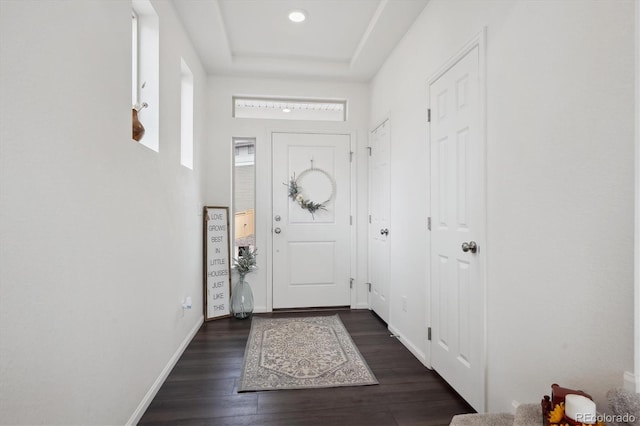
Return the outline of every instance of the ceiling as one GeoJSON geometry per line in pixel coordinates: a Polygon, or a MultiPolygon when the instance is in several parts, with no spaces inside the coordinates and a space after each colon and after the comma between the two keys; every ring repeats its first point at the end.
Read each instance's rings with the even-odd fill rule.
{"type": "Polygon", "coordinates": [[[314,78],[353,81],[366,81],[370,80],[412,24],[429,0],[173,0],[176,9],[207,71],[212,74],[224,74],[295,78],[314,78]],[[292,10],[304,10],[308,18],[300,24],[289,21],[288,14],[292,10]]]}

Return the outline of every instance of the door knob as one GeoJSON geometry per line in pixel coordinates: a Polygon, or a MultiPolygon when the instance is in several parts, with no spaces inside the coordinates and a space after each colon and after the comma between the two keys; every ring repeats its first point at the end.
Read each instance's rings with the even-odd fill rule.
{"type": "Polygon", "coordinates": [[[477,244],[475,241],[471,241],[467,243],[467,242],[462,243],[461,247],[463,252],[467,252],[476,253],[478,248],[477,244]]]}
{"type": "Polygon", "coordinates": [[[383,235],[387,235],[389,234],[389,230],[386,228],[382,229],[380,229],[380,234],[383,235]]]}
{"type": "Polygon", "coordinates": [[[278,227],[277,226],[274,230],[274,231],[276,234],[280,234],[281,233],[281,229],[278,227]]]}

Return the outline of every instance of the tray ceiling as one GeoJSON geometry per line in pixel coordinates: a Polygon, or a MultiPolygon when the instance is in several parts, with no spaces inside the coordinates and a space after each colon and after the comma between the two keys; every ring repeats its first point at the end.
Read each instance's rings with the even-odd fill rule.
{"type": "Polygon", "coordinates": [[[356,81],[367,81],[373,76],[425,6],[428,0],[173,0],[175,7],[208,73],[261,76],[300,77],[356,81]],[[293,9],[306,11],[307,19],[301,23],[289,22],[288,13],[293,9]]]}

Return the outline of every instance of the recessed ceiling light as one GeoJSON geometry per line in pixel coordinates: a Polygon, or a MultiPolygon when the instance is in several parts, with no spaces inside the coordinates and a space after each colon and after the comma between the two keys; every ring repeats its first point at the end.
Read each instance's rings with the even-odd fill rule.
{"type": "Polygon", "coordinates": [[[291,10],[289,13],[288,18],[293,22],[300,23],[298,22],[303,22],[306,18],[306,14],[304,11],[300,10],[291,10]]]}
{"type": "Polygon", "coordinates": [[[281,110],[283,111],[281,112],[287,113],[291,112],[291,109],[287,108],[285,108],[281,110]]]}

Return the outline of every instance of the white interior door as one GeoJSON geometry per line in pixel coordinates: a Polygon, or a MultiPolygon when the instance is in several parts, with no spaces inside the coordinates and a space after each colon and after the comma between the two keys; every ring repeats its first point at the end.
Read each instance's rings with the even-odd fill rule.
{"type": "Polygon", "coordinates": [[[432,367],[479,412],[484,411],[484,284],[482,268],[483,245],[485,241],[484,168],[484,143],[480,122],[479,47],[475,46],[429,85],[429,102],[431,109],[430,142],[431,168],[431,212],[432,216],[431,253],[432,367]]]}
{"type": "Polygon", "coordinates": [[[273,308],[343,306],[351,304],[350,287],[350,135],[286,133],[272,133],[272,167],[273,291],[273,308]],[[323,203],[324,208],[312,213],[304,209],[299,202],[289,197],[287,186],[294,175],[302,200],[323,203]]]}
{"type": "Polygon", "coordinates": [[[388,323],[389,319],[389,293],[390,289],[389,274],[390,261],[389,238],[390,192],[390,140],[389,121],[387,120],[371,132],[370,139],[369,176],[369,211],[370,215],[368,228],[369,232],[369,280],[371,284],[370,305],[373,311],[388,323]]]}

